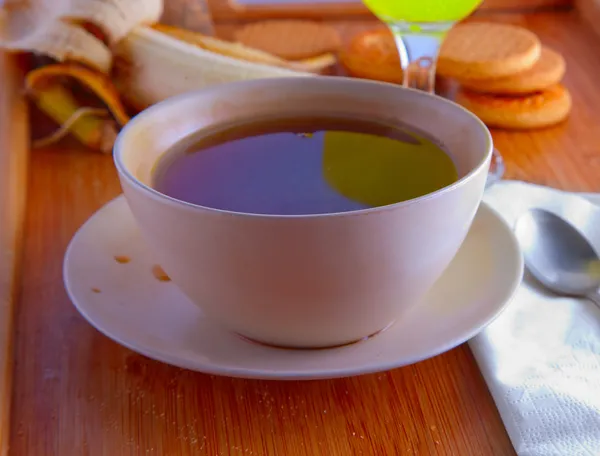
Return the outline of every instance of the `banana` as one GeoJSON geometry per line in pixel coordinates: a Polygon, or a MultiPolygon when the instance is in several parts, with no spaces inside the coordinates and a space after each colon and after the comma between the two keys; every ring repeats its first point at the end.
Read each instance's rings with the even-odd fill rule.
{"type": "Polygon", "coordinates": [[[105,73],[109,73],[112,63],[112,55],[109,47],[124,37],[139,24],[150,24],[158,21],[163,9],[163,0],[25,0],[17,2],[13,1],[2,4],[0,19],[2,34],[0,38],[0,48],[16,51],[33,52],[49,56],[59,61],[75,61],[86,65],[105,73]],[[90,23],[101,29],[109,46],[101,39],[81,26],[90,23]]]}
{"type": "Polygon", "coordinates": [[[114,64],[113,81],[122,95],[132,106],[141,109],[172,96],[188,91],[226,82],[247,79],[277,77],[306,77],[314,74],[273,66],[245,61],[211,52],[147,27],[138,27],[114,47],[115,60],[114,64]]]}
{"type": "Polygon", "coordinates": [[[248,47],[240,43],[231,42],[208,36],[188,30],[162,24],[153,24],[153,29],[171,36],[180,40],[197,46],[203,49],[234,58],[252,62],[287,68],[300,71],[319,73],[336,63],[336,57],[330,53],[323,54],[312,58],[296,61],[289,61],[264,51],[248,47]]]}

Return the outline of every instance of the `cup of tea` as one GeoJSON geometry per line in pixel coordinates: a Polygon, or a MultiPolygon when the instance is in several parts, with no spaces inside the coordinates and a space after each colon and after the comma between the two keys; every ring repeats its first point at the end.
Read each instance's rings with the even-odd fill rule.
{"type": "Polygon", "coordinates": [[[334,77],[256,79],[219,85],[165,100],[140,113],[121,131],[115,145],[114,157],[124,194],[147,245],[173,282],[214,322],[242,336],[266,344],[285,347],[310,348],[344,345],[378,333],[417,305],[453,259],[466,236],[482,198],[493,149],[490,133],[479,119],[455,103],[430,94],[385,83],[334,77]]]}

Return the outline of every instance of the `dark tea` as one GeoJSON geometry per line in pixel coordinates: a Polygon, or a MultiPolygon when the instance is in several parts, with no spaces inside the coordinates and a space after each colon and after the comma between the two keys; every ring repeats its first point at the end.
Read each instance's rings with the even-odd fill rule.
{"type": "Polygon", "coordinates": [[[215,209],[255,214],[294,215],[337,213],[388,205],[418,197],[435,191],[457,181],[457,172],[451,157],[434,139],[406,127],[362,119],[331,117],[296,117],[259,120],[216,128],[185,139],[164,154],[155,168],[153,186],[162,193],[179,200],[215,209]]]}

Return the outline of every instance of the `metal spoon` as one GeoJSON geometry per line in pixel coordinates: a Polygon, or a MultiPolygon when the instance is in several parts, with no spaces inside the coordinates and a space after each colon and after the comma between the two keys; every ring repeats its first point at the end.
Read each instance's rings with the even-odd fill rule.
{"type": "Polygon", "coordinates": [[[527,211],[518,218],[515,228],[515,232],[523,251],[525,263],[529,271],[546,287],[558,294],[588,298],[600,308],[600,257],[584,236],[575,228],[564,219],[553,213],[536,207],[527,211]]]}

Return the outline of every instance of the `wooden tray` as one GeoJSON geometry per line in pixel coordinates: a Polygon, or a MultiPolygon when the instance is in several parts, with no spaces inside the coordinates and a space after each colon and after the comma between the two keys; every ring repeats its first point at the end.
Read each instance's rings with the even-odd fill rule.
{"type": "Polygon", "coordinates": [[[5,455],[8,450],[11,392],[12,386],[14,316],[18,283],[23,220],[25,211],[29,138],[29,128],[26,103],[22,88],[22,74],[16,57],[0,53],[0,454],[5,455]]]}
{"type": "MultiPolygon", "coordinates": [[[[358,16],[372,16],[369,11],[360,0],[208,0],[213,17],[219,20],[271,18],[284,17],[322,18],[358,16]]],[[[564,8],[572,6],[573,0],[485,0],[479,8],[478,12],[485,12],[489,10],[528,11],[542,9],[564,8]]]]}

